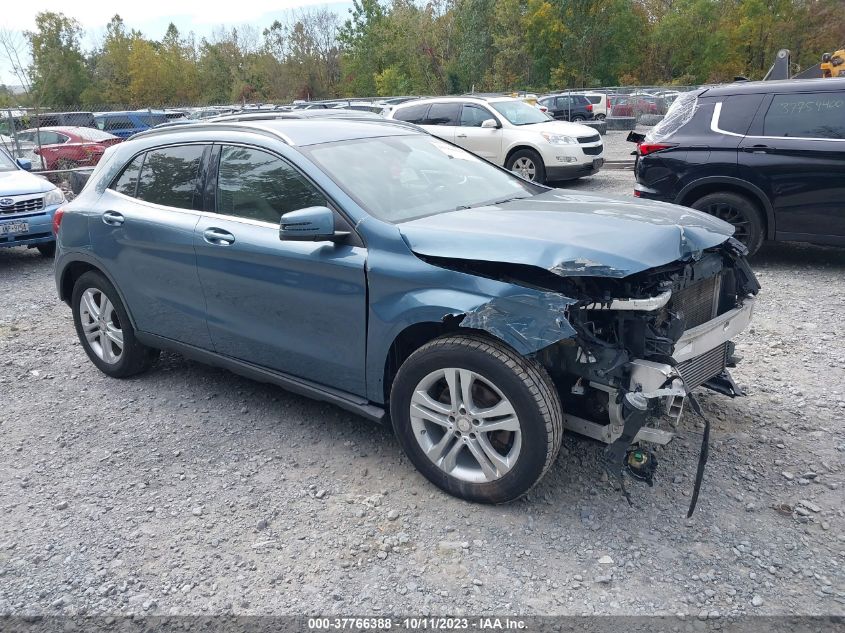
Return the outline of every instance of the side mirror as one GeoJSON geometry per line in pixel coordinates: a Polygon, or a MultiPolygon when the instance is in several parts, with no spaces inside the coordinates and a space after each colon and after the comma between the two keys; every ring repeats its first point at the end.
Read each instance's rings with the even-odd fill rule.
{"type": "Polygon", "coordinates": [[[482,122],[481,128],[486,129],[498,129],[500,126],[498,122],[492,118],[491,119],[487,119],[482,122]]]}
{"type": "Polygon", "coordinates": [[[16,161],[19,167],[24,170],[28,171],[32,171],[32,164],[31,160],[22,158],[17,158],[16,161]]]}
{"type": "Polygon", "coordinates": [[[280,222],[279,236],[281,240],[298,241],[335,241],[348,235],[348,232],[334,231],[334,214],[332,210],[323,206],[315,206],[288,212],[282,216],[280,222]]]}

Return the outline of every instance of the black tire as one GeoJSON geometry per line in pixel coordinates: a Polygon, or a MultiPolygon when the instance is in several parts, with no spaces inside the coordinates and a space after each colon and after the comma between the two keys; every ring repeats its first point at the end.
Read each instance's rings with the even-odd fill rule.
{"type": "Polygon", "coordinates": [[[392,385],[390,397],[391,418],[394,430],[405,453],[418,470],[432,483],[452,495],[469,501],[485,503],[505,503],[524,495],[541,479],[556,458],[560,448],[563,431],[563,413],[557,392],[545,369],[535,360],[523,357],[501,342],[475,335],[447,335],[431,341],[414,352],[401,366],[392,385]],[[508,472],[491,481],[472,482],[450,475],[429,459],[415,437],[411,419],[411,398],[421,381],[431,373],[444,368],[467,369],[492,382],[510,402],[518,418],[521,436],[521,447],[515,462],[508,472]]]}
{"type": "Polygon", "coordinates": [[[90,271],[80,276],[73,288],[71,304],[76,331],[82,346],[92,363],[105,374],[117,378],[125,378],[147,371],[161,353],[138,342],[129,317],[115,288],[100,272],[90,271]],[[87,339],[83,330],[82,317],[80,313],[80,304],[84,293],[89,289],[98,291],[107,297],[111,303],[117,316],[123,337],[123,350],[115,364],[106,362],[98,356],[87,339]]]}
{"type": "Polygon", "coordinates": [[[606,115],[604,114],[597,114],[596,116],[595,114],[595,119],[599,121],[603,121],[606,119],[606,115]]]}
{"type": "Polygon", "coordinates": [[[736,231],[734,237],[741,242],[748,248],[749,256],[755,254],[762,245],[765,237],[765,223],[761,212],[757,204],[744,195],[728,191],[724,191],[708,194],[694,201],[690,206],[695,209],[709,214],[726,221],[734,226],[736,231]]]}
{"type": "Polygon", "coordinates": [[[522,159],[527,159],[534,165],[535,173],[533,179],[526,177],[528,179],[539,184],[544,184],[546,180],[545,166],[541,157],[536,151],[529,149],[522,149],[513,153],[508,159],[505,166],[508,170],[513,171],[515,164],[522,159]]]}
{"type": "Polygon", "coordinates": [[[581,115],[574,115],[572,119],[573,122],[582,122],[586,120],[586,117],[585,117],[581,115]]]}
{"type": "Polygon", "coordinates": [[[36,248],[42,256],[49,258],[55,257],[56,247],[56,242],[54,241],[52,242],[44,243],[36,245],[36,248]]]}

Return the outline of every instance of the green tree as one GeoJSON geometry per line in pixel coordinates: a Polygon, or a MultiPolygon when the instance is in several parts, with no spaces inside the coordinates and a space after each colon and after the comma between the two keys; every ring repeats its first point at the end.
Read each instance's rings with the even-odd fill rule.
{"type": "Polygon", "coordinates": [[[64,107],[78,104],[83,91],[91,80],[87,75],[84,57],[80,45],[82,30],[78,22],[60,13],[46,11],[37,13],[35,20],[36,30],[25,34],[31,46],[32,63],[30,69],[33,91],[41,103],[56,107],[64,107]]]}

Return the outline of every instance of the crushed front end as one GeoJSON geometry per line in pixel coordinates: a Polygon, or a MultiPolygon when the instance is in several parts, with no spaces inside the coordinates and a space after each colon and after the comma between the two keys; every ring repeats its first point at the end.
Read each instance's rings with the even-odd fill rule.
{"type": "Polygon", "coordinates": [[[728,370],[736,361],[732,339],[749,325],[759,284],[745,259],[745,247],[732,238],[720,245],[701,252],[698,257],[665,265],[618,279],[599,277],[569,277],[561,291],[579,300],[568,311],[568,321],[578,334],[540,351],[539,358],[552,374],[561,394],[566,428],[609,444],[608,455],[609,471],[618,476],[623,466],[636,477],[650,482],[655,464],[648,450],[637,452],[633,446],[641,442],[668,443],[673,436],[673,427],[689,404],[698,409],[690,391],[702,386],[730,396],[741,395],[728,370]]]}

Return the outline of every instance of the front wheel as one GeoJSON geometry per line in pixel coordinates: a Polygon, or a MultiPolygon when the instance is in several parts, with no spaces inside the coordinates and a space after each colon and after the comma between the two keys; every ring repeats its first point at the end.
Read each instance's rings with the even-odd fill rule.
{"type": "Polygon", "coordinates": [[[80,341],[90,360],[104,373],[112,377],[124,378],[146,371],[158,356],[160,352],[147,347],[137,341],[134,328],[115,288],[102,274],[90,270],[79,277],[74,286],[71,303],[76,330],[80,341]]]}
{"type": "Polygon", "coordinates": [[[763,218],[756,204],[744,195],[728,191],[722,191],[706,195],[693,202],[690,206],[695,209],[710,214],[731,224],[735,229],[734,237],[741,242],[748,248],[749,256],[755,254],[762,245],[765,235],[763,218]]]}
{"type": "Polygon", "coordinates": [[[391,390],[390,409],[393,426],[403,450],[419,471],[434,484],[450,494],[469,501],[488,503],[503,503],[521,497],[539,481],[553,462],[560,448],[563,427],[561,406],[557,392],[544,368],[535,361],[521,356],[500,342],[473,335],[452,335],[433,340],[413,353],[399,369],[391,390]]]}
{"type": "Polygon", "coordinates": [[[538,153],[530,149],[523,149],[515,152],[510,156],[505,166],[509,170],[527,180],[541,184],[545,184],[545,167],[542,159],[538,153]]]}

